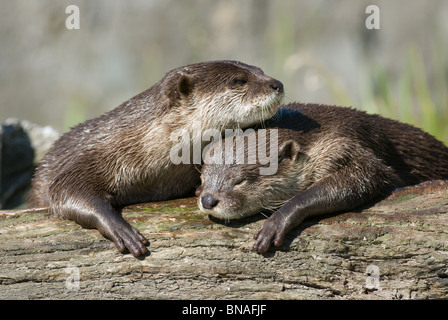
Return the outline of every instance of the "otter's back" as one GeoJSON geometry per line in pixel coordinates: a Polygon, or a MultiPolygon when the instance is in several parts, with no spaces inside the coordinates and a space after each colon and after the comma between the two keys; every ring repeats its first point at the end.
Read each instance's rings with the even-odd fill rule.
{"type": "Polygon", "coordinates": [[[442,179],[448,179],[448,148],[442,143],[429,134],[420,129],[410,125],[350,108],[316,104],[303,104],[293,103],[282,107],[278,114],[277,123],[285,120],[291,124],[287,127],[293,127],[305,133],[309,131],[318,134],[335,134],[352,139],[356,144],[369,149],[375,154],[378,159],[393,169],[405,184],[414,184],[425,180],[442,179]],[[291,116],[294,112],[297,115],[291,116]]]}

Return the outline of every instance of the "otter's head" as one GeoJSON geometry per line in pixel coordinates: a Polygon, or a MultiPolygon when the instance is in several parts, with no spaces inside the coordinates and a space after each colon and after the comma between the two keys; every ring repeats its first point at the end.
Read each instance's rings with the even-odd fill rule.
{"type": "Polygon", "coordinates": [[[186,66],[175,69],[169,72],[162,81],[168,85],[162,87],[169,88],[166,95],[170,101],[170,108],[178,108],[178,113],[185,117],[203,122],[202,128],[246,128],[271,117],[277,110],[284,95],[283,84],[279,81],[266,75],[260,68],[235,61],[211,61],[186,66]]]}
{"type": "MultiPolygon", "coordinates": [[[[292,198],[301,187],[300,170],[303,166],[304,155],[300,151],[299,145],[294,140],[287,140],[279,143],[277,161],[278,167],[276,173],[271,175],[260,175],[260,168],[265,167],[267,163],[261,164],[258,156],[254,164],[247,163],[239,164],[234,157],[230,164],[224,159],[225,163],[216,164],[215,152],[219,149],[225,152],[225,141],[230,139],[234,140],[235,136],[224,139],[222,144],[214,143],[206,153],[201,173],[202,184],[196,191],[198,207],[205,213],[223,219],[236,219],[249,216],[265,210],[272,210],[279,207],[292,198]],[[212,164],[210,158],[214,159],[212,164]]],[[[245,157],[257,151],[257,145],[249,143],[244,147],[245,157]]],[[[238,143],[233,143],[234,149],[238,143]]],[[[255,132],[248,135],[257,134],[255,132]]]]}

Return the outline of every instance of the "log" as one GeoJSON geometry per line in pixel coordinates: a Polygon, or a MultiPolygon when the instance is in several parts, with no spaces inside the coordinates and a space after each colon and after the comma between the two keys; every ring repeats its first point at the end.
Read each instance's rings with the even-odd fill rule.
{"type": "Polygon", "coordinates": [[[448,298],[448,181],[433,181],[397,190],[387,198],[361,210],[309,220],[290,234],[282,247],[262,255],[252,252],[253,236],[265,220],[262,215],[239,221],[225,222],[212,220],[198,211],[195,198],[134,205],[123,209],[123,216],[150,240],[149,254],[140,260],[117,251],[112,242],[105,239],[95,230],[83,229],[72,221],[55,218],[44,212],[23,213],[0,216],[0,299],[439,299],[448,298]]]}

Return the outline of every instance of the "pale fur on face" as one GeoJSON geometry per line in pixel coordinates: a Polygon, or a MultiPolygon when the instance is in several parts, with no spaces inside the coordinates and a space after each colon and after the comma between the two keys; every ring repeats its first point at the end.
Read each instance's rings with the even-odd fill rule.
{"type": "Polygon", "coordinates": [[[260,95],[249,101],[245,97],[245,92],[228,89],[224,92],[211,96],[193,97],[192,101],[194,105],[192,115],[196,120],[203,121],[203,129],[214,128],[222,132],[226,128],[246,128],[269,118],[274,115],[284,95],[273,92],[268,95],[260,95]]]}

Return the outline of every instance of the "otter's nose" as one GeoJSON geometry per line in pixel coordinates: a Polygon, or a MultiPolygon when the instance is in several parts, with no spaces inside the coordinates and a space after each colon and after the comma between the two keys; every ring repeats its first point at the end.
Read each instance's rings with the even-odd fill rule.
{"type": "Polygon", "coordinates": [[[279,81],[274,79],[275,80],[272,80],[270,84],[271,88],[278,92],[283,92],[284,90],[282,82],[279,81]]]}
{"type": "Polygon", "coordinates": [[[218,204],[219,200],[214,198],[211,194],[208,194],[201,197],[201,202],[204,208],[207,209],[212,209],[218,204]]]}

